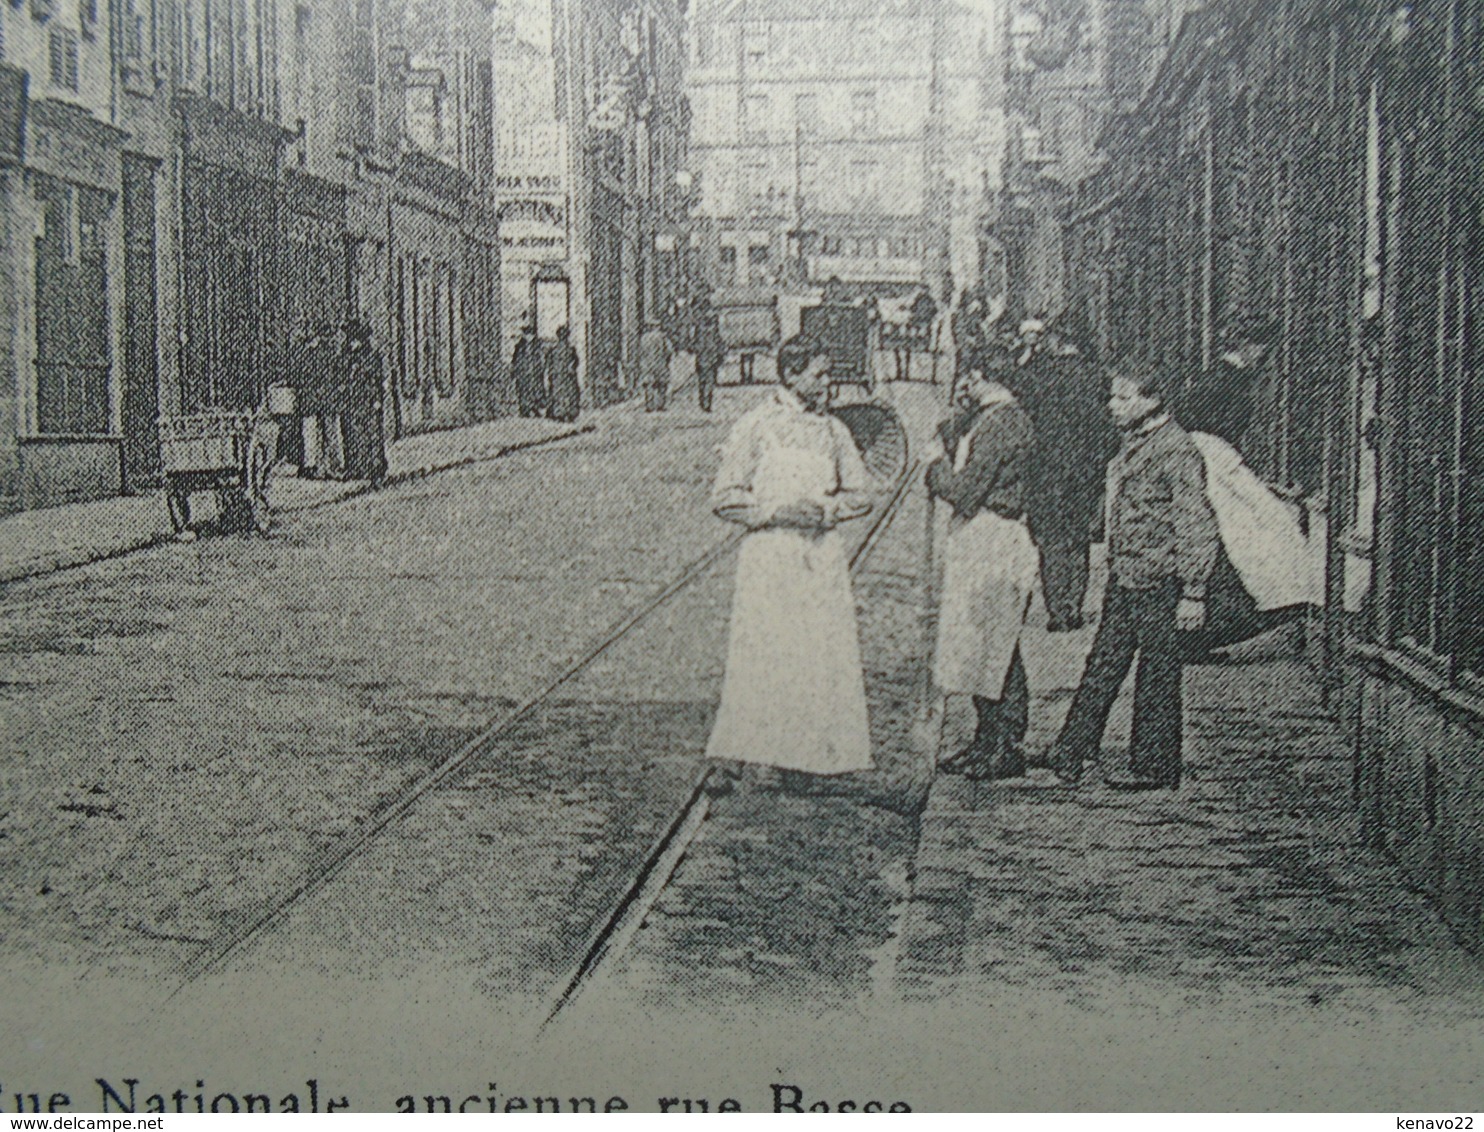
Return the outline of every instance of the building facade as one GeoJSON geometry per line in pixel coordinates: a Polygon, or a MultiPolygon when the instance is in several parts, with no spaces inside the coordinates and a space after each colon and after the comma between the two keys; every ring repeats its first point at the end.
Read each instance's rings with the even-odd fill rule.
{"type": "Polygon", "coordinates": [[[848,284],[928,284],[941,297],[953,278],[963,287],[980,278],[978,227],[989,191],[998,184],[999,127],[993,78],[994,23],[979,12],[944,0],[857,1],[815,7],[767,0],[701,0],[692,16],[690,88],[695,114],[693,149],[700,190],[696,250],[706,276],[716,286],[820,284],[834,277],[848,284]]]}
{"type": "Polygon", "coordinates": [[[1322,0],[1273,0],[1257,5],[1221,0],[1184,16],[1167,40],[1149,36],[1153,20],[1129,20],[1115,48],[1127,62],[1127,103],[1103,133],[1104,163],[1073,189],[1061,217],[1066,306],[1086,312],[1109,351],[1155,360],[1188,377],[1210,368],[1223,343],[1258,324],[1270,328],[1273,349],[1251,392],[1255,411],[1242,448],[1252,466],[1300,498],[1326,562],[1327,609],[1314,627],[1312,652],[1353,742],[1357,808],[1364,837],[1392,852],[1466,942],[1484,947],[1484,449],[1484,7],[1464,0],[1337,4],[1322,0]]]}
{"type": "Polygon", "coordinates": [[[579,377],[591,400],[604,403],[633,391],[638,339],[646,319],[664,314],[683,291],[684,264],[677,235],[690,205],[686,169],[691,122],[684,86],[685,3],[680,0],[524,0],[501,9],[499,59],[528,98],[503,101],[500,119],[500,225],[505,257],[504,294],[509,307],[503,338],[506,358],[523,322],[532,321],[544,339],[568,324],[579,356],[579,377]]]}
{"type": "Polygon", "coordinates": [[[402,433],[480,418],[499,405],[498,246],[494,209],[493,26],[489,6],[472,0],[119,0],[108,3],[36,1],[0,7],[0,67],[6,147],[0,163],[4,224],[0,269],[7,277],[0,384],[0,508],[31,507],[149,487],[158,476],[158,415],[254,405],[284,368],[291,344],[311,328],[365,320],[389,362],[389,430],[402,433]]]}

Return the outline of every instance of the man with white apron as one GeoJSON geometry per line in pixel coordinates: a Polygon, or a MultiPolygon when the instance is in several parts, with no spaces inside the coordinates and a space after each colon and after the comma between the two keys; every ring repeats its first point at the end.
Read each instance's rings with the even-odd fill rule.
{"type": "Polygon", "coordinates": [[[949,504],[953,511],[944,556],[944,577],[934,675],[942,693],[971,695],[977,714],[976,734],[968,746],[940,765],[946,771],[989,779],[1017,777],[1025,772],[1022,744],[1028,727],[1029,695],[1019,642],[1040,568],[1040,554],[1031,536],[1025,515],[1025,489],[1034,436],[1029,418],[1006,387],[972,370],[959,391],[965,411],[942,426],[945,456],[928,468],[927,485],[932,496],[949,504]]]}
{"type": "Polygon", "coordinates": [[[873,767],[855,608],[846,558],[836,526],[868,513],[871,480],[845,424],[824,413],[831,360],[823,350],[797,337],[779,350],[778,365],[782,387],[736,423],[725,446],[712,498],[715,513],[748,529],[740,548],[724,685],[706,755],[722,762],[761,764],[789,771],[829,776],[873,767]]]}

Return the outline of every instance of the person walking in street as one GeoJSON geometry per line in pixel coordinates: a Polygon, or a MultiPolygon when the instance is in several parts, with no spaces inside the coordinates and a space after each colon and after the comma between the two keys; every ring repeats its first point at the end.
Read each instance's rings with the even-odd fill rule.
{"type": "Polygon", "coordinates": [[[1032,424],[1008,388],[974,368],[959,383],[960,413],[940,425],[945,455],[928,468],[927,485],[931,495],[953,508],[944,556],[944,580],[933,676],[942,693],[972,696],[978,723],[971,744],[939,765],[944,771],[988,779],[1018,777],[1025,772],[1023,745],[1029,718],[1029,691],[1019,643],[1039,570],[1039,555],[1026,521],[1025,496],[1033,442],[1032,424]]]}
{"type": "Polygon", "coordinates": [[[712,411],[713,398],[720,367],[724,358],[725,348],[721,335],[718,315],[708,299],[703,295],[694,311],[694,350],[698,399],[701,410],[707,413],[712,411]]]}
{"type": "Polygon", "coordinates": [[[579,381],[579,361],[577,352],[570,342],[570,326],[563,325],[557,331],[556,339],[546,352],[545,368],[550,400],[548,413],[551,419],[569,423],[578,419],[581,406],[581,393],[579,381]]]}
{"type": "Polygon", "coordinates": [[[725,764],[760,764],[788,771],[830,776],[873,767],[854,599],[839,525],[869,512],[870,477],[847,427],[825,413],[831,360],[824,347],[797,336],[779,351],[780,388],[736,423],[725,445],[712,499],[715,514],[746,529],[739,553],[723,690],[706,755],[725,764]]]}
{"type": "Polygon", "coordinates": [[[1113,372],[1109,410],[1122,435],[1121,449],[1109,468],[1107,518],[1109,576],[1101,621],[1065,723],[1050,756],[1051,769],[1066,783],[1080,779],[1085,761],[1095,760],[1111,707],[1137,655],[1129,777],[1108,779],[1111,787],[1129,789],[1175,789],[1182,778],[1182,631],[1199,630],[1205,620],[1206,588],[1220,547],[1217,523],[1207,498],[1204,463],[1192,440],[1164,408],[1161,376],[1152,370],[1123,367],[1113,372]]]}
{"type": "Polygon", "coordinates": [[[537,337],[535,325],[528,322],[523,325],[521,335],[513,351],[511,366],[511,371],[516,393],[519,413],[523,417],[544,417],[548,410],[550,399],[547,387],[542,345],[537,337]]]}
{"type": "Polygon", "coordinates": [[[650,321],[640,338],[638,345],[640,380],[644,390],[645,412],[665,411],[668,390],[671,344],[657,321],[650,321]]]}
{"type": "Polygon", "coordinates": [[[342,418],[346,478],[365,479],[375,487],[384,482],[388,468],[384,427],[384,374],[381,355],[373,348],[369,326],[364,321],[352,320],[346,324],[342,369],[342,418]]]}

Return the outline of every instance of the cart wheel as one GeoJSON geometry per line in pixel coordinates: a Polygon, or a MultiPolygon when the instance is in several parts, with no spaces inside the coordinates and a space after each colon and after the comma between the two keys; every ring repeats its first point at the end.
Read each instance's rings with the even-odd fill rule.
{"type": "Polygon", "coordinates": [[[166,502],[168,511],[175,533],[179,534],[185,531],[189,525],[191,515],[188,491],[171,486],[166,489],[166,502]]]}
{"type": "Polygon", "coordinates": [[[261,494],[255,491],[248,496],[247,501],[250,509],[252,526],[259,534],[266,535],[270,533],[272,525],[272,514],[267,499],[261,494]]]}

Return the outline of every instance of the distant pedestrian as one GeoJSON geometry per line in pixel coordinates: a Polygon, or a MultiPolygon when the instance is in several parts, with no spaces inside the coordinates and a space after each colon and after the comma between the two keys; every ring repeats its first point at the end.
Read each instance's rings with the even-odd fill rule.
{"type": "Polygon", "coordinates": [[[669,380],[669,367],[672,350],[670,342],[657,322],[651,321],[641,336],[638,344],[640,380],[644,390],[646,412],[665,411],[669,380]]]}
{"type": "Polygon", "coordinates": [[[869,512],[870,477],[847,427],[824,412],[831,360],[822,347],[795,337],[779,351],[780,389],[735,424],[725,445],[712,499],[716,514],[747,529],[739,553],[723,693],[706,753],[710,758],[827,775],[867,769],[873,766],[855,608],[844,548],[836,527],[869,512]]]}
{"type": "Polygon", "coordinates": [[[511,365],[511,371],[516,393],[519,412],[522,417],[540,417],[546,415],[550,402],[547,386],[542,344],[537,337],[534,324],[526,323],[522,328],[521,336],[514,348],[511,365]]]}
{"type": "Polygon", "coordinates": [[[579,360],[577,352],[570,342],[570,326],[563,325],[558,329],[556,339],[546,351],[545,367],[550,398],[549,416],[554,420],[565,422],[575,421],[579,416],[581,404],[581,393],[579,381],[579,360]]]}
{"type": "Polygon", "coordinates": [[[320,324],[307,334],[292,360],[290,380],[295,389],[300,421],[300,476],[338,478],[343,472],[339,409],[337,402],[338,365],[335,328],[328,324],[320,324]]]}
{"type": "Polygon", "coordinates": [[[950,325],[955,351],[955,375],[983,368],[986,334],[985,319],[986,307],[981,291],[965,291],[951,317],[950,325]]]}
{"type": "Polygon", "coordinates": [[[694,350],[698,399],[701,410],[708,413],[712,411],[713,397],[725,351],[717,313],[708,301],[698,304],[695,314],[694,350]]]}
{"type": "Polygon", "coordinates": [[[384,427],[384,377],[382,359],[373,346],[369,325],[354,319],[346,324],[342,366],[342,425],[344,441],[345,472],[346,478],[366,480],[378,487],[385,479],[388,468],[384,427]]]}
{"type": "Polygon", "coordinates": [[[895,352],[896,380],[903,381],[910,380],[913,348],[919,345],[930,349],[932,327],[937,315],[937,304],[926,287],[919,291],[910,306],[906,325],[899,328],[900,340],[895,352]]]}
{"type": "Polygon", "coordinates": [[[1063,729],[1052,750],[1051,766],[1065,782],[1079,779],[1085,762],[1095,759],[1113,702],[1137,655],[1129,777],[1108,779],[1116,789],[1175,789],[1182,779],[1182,631],[1195,631],[1204,625],[1207,585],[1220,548],[1217,523],[1207,496],[1204,461],[1190,437],[1165,411],[1160,376],[1149,370],[1118,368],[1113,371],[1109,409],[1122,434],[1121,450],[1109,468],[1107,529],[1109,574],[1101,621],[1063,729]]]}
{"type": "Polygon", "coordinates": [[[1029,718],[1029,692],[1019,644],[1038,574],[1039,556],[1026,520],[1025,499],[1033,442],[1032,424],[1007,387],[974,369],[963,378],[958,392],[962,411],[939,427],[946,455],[928,468],[927,485],[932,496],[949,504],[953,510],[944,557],[944,579],[934,671],[935,681],[944,693],[972,696],[978,724],[971,744],[940,765],[946,771],[990,779],[1017,777],[1025,772],[1023,745],[1029,718]]]}

